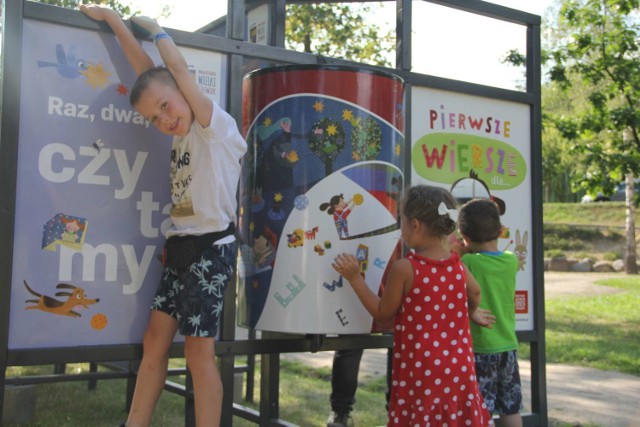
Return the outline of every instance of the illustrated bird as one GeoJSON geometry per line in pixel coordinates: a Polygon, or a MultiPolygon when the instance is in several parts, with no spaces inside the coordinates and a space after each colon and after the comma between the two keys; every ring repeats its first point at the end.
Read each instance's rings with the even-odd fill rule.
{"type": "Polygon", "coordinates": [[[76,50],[75,46],[70,46],[66,54],[62,44],[56,44],[56,54],[57,62],[43,61],[38,60],[38,67],[54,67],[61,76],[71,79],[81,76],[82,72],[87,70],[89,63],[85,59],[76,59],[76,50]]]}

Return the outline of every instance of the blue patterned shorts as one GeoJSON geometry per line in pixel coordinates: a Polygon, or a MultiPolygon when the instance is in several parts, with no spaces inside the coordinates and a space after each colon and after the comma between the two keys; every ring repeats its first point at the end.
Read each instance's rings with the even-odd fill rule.
{"type": "Polygon", "coordinates": [[[179,333],[184,336],[215,337],[217,333],[223,306],[224,291],[234,275],[236,265],[237,247],[236,242],[226,244],[214,245],[202,253],[199,259],[179,274],[174,268],[164,267],[160,284],[152,304],[151,309],[164,312],[177,320],[179,333]]]}
{"type": "Polygon", "coordinates": [[[505,415],[510,415],[518,413],[522,408],[522,401],[521,384],[518,365],[517,354],[517,350],[497,353],[475,353],[475,357],[476,375],[481,393],[489,410],[492,414],[505,415]]]}

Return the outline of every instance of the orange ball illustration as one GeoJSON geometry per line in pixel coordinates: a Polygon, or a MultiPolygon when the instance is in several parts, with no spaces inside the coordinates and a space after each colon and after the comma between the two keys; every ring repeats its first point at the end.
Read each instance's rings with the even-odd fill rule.
{"type": "Polygon", "coordinates": [[[107,325],[108,323],[108,319],[106,315],[101,313],[99,313],[94,315],[91,319],[91,327],[96,330],[100,330],[104,329],[107,325]]]}

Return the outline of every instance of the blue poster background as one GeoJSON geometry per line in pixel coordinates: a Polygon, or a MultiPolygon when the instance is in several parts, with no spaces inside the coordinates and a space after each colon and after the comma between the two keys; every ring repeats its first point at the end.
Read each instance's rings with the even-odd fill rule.
{"type": "MultiPolygon", "coordinates": [[[[170,224],[168,213],[169,204],[168,176],[171,139],[158,131],[130,108],[128,97],[135,76],[113,35],[25,20],[23,34],[20,116],[14,254],[11,290],[9,340],[9,349],[140,343],[149,314],[149,307],[160,278],[163,235],[170,224]]],[[[145,41],[145,47],[158,64],[160,59],[152,45],[145,41]]]]}

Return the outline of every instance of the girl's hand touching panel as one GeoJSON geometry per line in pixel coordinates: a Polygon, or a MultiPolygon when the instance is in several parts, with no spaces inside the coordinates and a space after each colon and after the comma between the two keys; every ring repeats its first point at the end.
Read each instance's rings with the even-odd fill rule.
{"type": "Polygon", "coordinates": [[[354,255],[345,253],[337,255],[332,264],[332,267],[347,280],[351,283],[356,278],[360,277],[360,266],[357,260],[354,255]]]}

